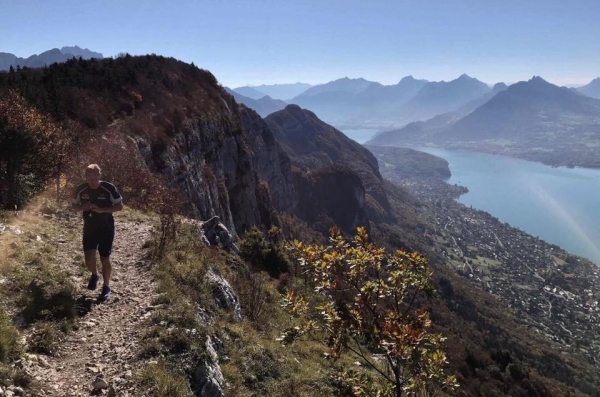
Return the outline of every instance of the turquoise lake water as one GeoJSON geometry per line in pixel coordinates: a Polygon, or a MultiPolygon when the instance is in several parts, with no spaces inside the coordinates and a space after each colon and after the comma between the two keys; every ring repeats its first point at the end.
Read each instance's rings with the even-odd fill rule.
{"type": "Polygon", "coordinates": [[[434,148],[420,148],[424,151],[446,159],[449,163],[452,176],[447,182],[468,187],[469,192],[461,196],[458,201],[464,204],[488,212],[499,219],[532,235],[559,246],[574,254],[587,258],[600,265],[600,170],[579,168],[555,168],[538,163],[501,156],[465,151],[452,151],[434,148]]]}

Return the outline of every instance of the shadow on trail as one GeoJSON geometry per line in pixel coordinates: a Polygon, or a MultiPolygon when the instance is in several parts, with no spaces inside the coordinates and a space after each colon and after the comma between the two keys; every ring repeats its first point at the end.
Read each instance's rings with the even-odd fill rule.
{"type": "Polygon", "coordinates": [[[75,308],[76,312],[79,317],[83,317],[87,315],[92,309],[94,305],[100,303],[99,298],[94,298],[84,295],[83,295],[75,301],[75,308]]]}

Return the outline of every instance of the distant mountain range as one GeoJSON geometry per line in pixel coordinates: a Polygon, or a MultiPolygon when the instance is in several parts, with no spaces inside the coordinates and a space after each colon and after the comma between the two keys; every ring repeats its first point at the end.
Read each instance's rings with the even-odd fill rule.
{"type": "Polygon", "coordinates": [[[411,76],[407,76],[394,85],[387,86],[363,79],[354,79],[344,78],[311,88],[294,98],[290,102],[312,110],[322,119],[333,125],[343,128],[373,128],[378,129],[391,128],[405,125],[412,121],[425,120],[438,114],[455,110],[471,101],[478,99],[492,91],[487,84],[464,74],[458,78],[449,82],[430,82],[426,80],[418,80],[411,76]]]}
{"type": "Polygon", "coordinates": [[[61,49],[55,48],[44,52],[38,55],[33,55],[27,58],[22,58],[10,53],[0,52],[0,71],[8,71],[11,66],[16,69],[18,67],[27,67],[34,68],[41,67],[55,63],[65,62],[73,57],[87,59],[95,58],[102,59],[103,55],[100,53],[94,52],[87,49],[83,49],[77,46],[71,47],[62,47],[61,49]]]}
{"type": "Polygon", "coordinates": [[[250,97],[240,94],[234,90],[225,87],[226,91],[233,96],[236,102],[243,104],[248,107],[256,111],[261,117],[265,117],[274,112],[285,108],[287,104],[286,102],[276,99],[270,97],[265,95],[258,99],[254,99],[250,97]]]}
{"type": "Polygon", "coordinates": [[[528,81],[516,83],[504,90],[498,85],[494,96],[470,111],[466,107],[462,113],[456,112],[435,117],[425,122],[410,124],[403,128],[381,133],[368,142],[369,145],[390,145],[394,146],[419,145],[433,145],[451,148],[459,148],[483,151],[524,158],[556,165],[575,165],[593,167],[600,167],[600,100],[581,95],[565,87],[561,87],[551,84],[539,77],[535,77],[528,81]]]}
{"type": "Polygon", "coordinates": [[[233,90],[238,93],[252,99],[259,99],[265,96],[269,96],[272,98],[287,101],[312,87],[312,85],[304,83],[296,83],[292,84],[281,84],[253,86],[247,86],[235,88],[233,90]]]}
{"type": "Polygon", "coordinates": [[[585,95],[593,98],[600,99],[600,77],[593,80],[588,84],[584,86],[577,88],[577,92],[578,91],[585,95]]]}

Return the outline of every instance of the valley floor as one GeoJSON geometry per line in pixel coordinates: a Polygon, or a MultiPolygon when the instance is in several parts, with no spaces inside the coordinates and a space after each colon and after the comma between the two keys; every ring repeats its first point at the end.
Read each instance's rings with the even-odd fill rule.
{"type": "Polygon", "coordinates": [[[406,188],[427,204],[428,222],[433,228],[430,238],[436,251],[442,255],[449,266],[483,290],[498,297],[512,310],[516,310],[523,324],[533,332],[539,333],[559,345],[564,354],[583,356],[593,365],[600,365],[600,309],[598,302],[600,295],[600,270],[588,260],[570,254],[556,246],[548,243],[500,221],[487,213],[470,208],[455,201],[462,190],[436,179],[402,179],[387,175],[394,182],[406,188]]]}

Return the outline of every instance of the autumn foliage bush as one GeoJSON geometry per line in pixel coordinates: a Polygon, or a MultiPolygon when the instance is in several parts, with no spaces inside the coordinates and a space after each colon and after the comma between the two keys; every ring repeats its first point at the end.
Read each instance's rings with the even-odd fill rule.
{"type": "Polygon", "coordinates": [[[295,325],[285,330],[280,339],[283,344],[290,344],[302,339],[322,341],[329,349],[329,358],[336,360],[346,353],[354,355],[365,365],[379,375],[381,382],[370,382],[367,375],[350,370],[342,370],[336,377],[336,382],[356,395],[402,396],[428,392],[441,389],[449,390],[456,387],[455,377],[444,374],[444,368],[447,364],[446,357],[442,350],[443,336],[429,332],[431,324],[427,308],[417,307],[421,297],[432,293],[431,274],[424,256],[399,250],[390,255],[370,242],[366,230],[358,227],[357,234],[352,241],[345,241],[338,228],[332,228],[329,246],[309,245],[296,241],[288,246],[289,253],[299,264],[301,272],[309,275],[305,279],[316,293],[301,294],[292,289],[287,292],[282,304],[297,321],[295,325]]]}
{"type": "Polygon", "coordinates": [[[24,203],[44,185],[50,177],[55,176],[60,172],[60,166],[69,140],[67,132],[52,122],[50,117],[41,113],[33,107],[29,106],[22,96],[15,91],[10,90],[0,96],[0,206],[6,208],[20,207],[24,203]]]}

